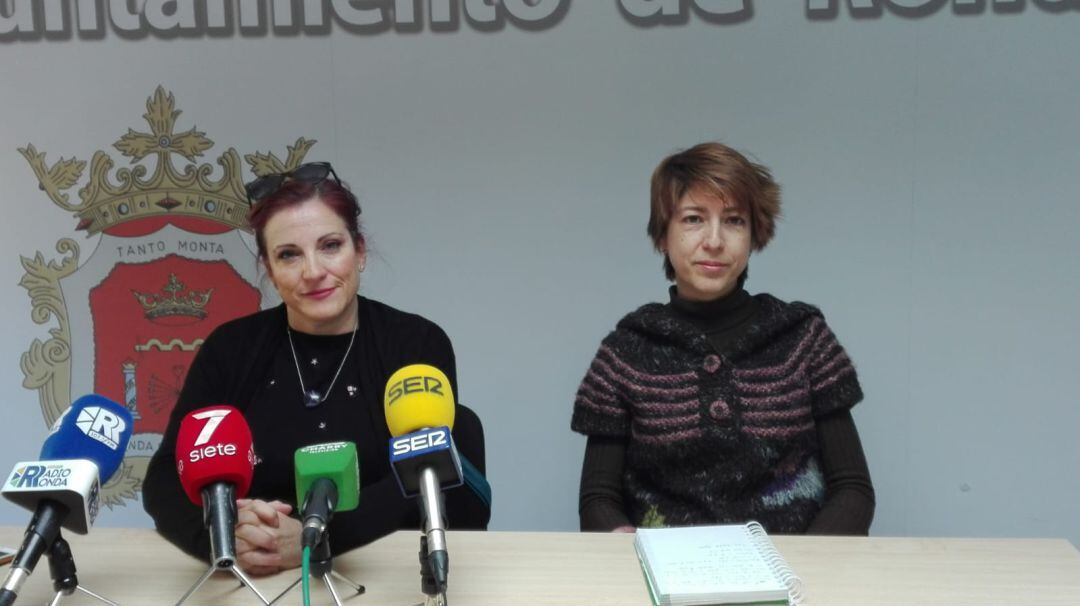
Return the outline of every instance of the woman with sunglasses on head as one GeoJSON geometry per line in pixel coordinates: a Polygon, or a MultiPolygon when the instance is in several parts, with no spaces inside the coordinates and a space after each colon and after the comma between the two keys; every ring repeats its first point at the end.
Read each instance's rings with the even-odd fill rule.
{"type": "MultiPolygon", "coordinates": [[[[184,495],[173,459],[179,423],[191,411],[213,404],[231,404],[240,409],[251,429],[257,457],[249,498],[239,500],[236,532],[238,564],[252,574],[267,574],[301,565],[301,526],[295,501],[294,454],[299,447],[344,440],[356,443],[360,462],[360,506],[353,511],[336,513],[329,526],[329,543],[334,554],[346,551],[402,528],[419,528],[419,507],[405,499],[388,464],[389,432],[384,414],[383,393],[387,380],[398,369],[411,364],[428,364],[444,371],[457,395],[454,352],[447,336],[435,323],[356,294],[367,253],[359,219],[360,209],[355,197],[339,180],[328,163],[305,164],[288,173],[265,176],[249,184],[249,222],[255,234],[259,259],[283,304],[221,325],[207,339],[193,360],[161,445],[152,459],[144,483],[144,505],[163,536],[193,556],[206,559],[211,552],[201,509],[191,504],[184,495]]],[[[483,491],[462,487],[445,492],[446,515],[451,528],[485,529],[491,513],[483,491]]],[[[483,474],[483,439],[480,430],[459,422],[452,433],[462,458],[483,474]]]]}
{"type": "Polygon", "coordinates": [[[771,533],[867,534],[875,506],[874,491],[850,409],[863,398],[854,367],[817,308],[804,303],[787,303],[767,294],[749,295],[744,287],[751,250],[761,250],[770,242],[780,210],[780,190],[768,170],[721,143],[703,143],[662,160],[652,176],[650,217],[647,230],[657,251],[663,254],[666,277],[674,282],[668,304],[650,303],[624,317],[602,343],[577,393],[571,428],[588,436],[581,480],[579,508],[581,530],[633,532],[633,528],[759,522],[771,533]]]}

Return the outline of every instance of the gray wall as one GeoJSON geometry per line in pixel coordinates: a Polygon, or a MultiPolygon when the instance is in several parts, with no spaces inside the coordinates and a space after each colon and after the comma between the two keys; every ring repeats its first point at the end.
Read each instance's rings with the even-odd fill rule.
{"type": "MultiPolygon", "coordinates": [[[[1077,197],[1080,18],[1077,2],[817,2],[754,2],[747,12],[721,18],[682,2],[682,14],[632,20],[649,2],[580,1],[536,4],[563,8],[546,20],[505,19],[501,26],[470,21],[359,31],[337,22],[319,31],[121,32],[115,26],[43,37],[42,28],[0,41],[0,180],[6,213],[0,245],[0,302],[10,315],[0,365],[5,408],[3,468],[36,455],[45,432],[34,393],[23,388],[18,356],[48,328],[33,324],[18,257],[41,251],[50,259],[57,239],[74,235],[74,220],[46,199],[16,148],[32,143],[54,160],[108,148],[128,127],[143,129],[144,102],[159,83],[177,96],[182,130],[196,125],[216,143],[203,162],[230,148],[278,152],[301,136],[319,139],[308,158],[329,159],[360,194],[374,253],[361,287],[367,295],[427,316],[444,326],[457,348],[462,399],[479,411],[486,424],[495,529],[576,530],[576,492],[584,439],[568,431],[573,395],[596,346],[621,315],[645,301],[666,299],[666,282],[645,235],[648,176],[661,156],[701,140],[720,138],[770,166],[785,189],[785,219],[772,246],[752,259],[749,289],[817,303],[857,364],[867,397],[855,411],[879,497],[874,535],[1064,536],[1080,544],[1076,397],[1080,384],[1071,347],[1078,335],[1077,197]]],[[[103,514],[103,525],[147,524],[138,505],[103,514]]],[[[9,505],[0,507],[0,523],[23,524],[28,515],[9,505]]],[[[697,1],[717,13],[731,4],[697,1]]],[[[88,252],[96,241],[75,236],[88,252]]]]}

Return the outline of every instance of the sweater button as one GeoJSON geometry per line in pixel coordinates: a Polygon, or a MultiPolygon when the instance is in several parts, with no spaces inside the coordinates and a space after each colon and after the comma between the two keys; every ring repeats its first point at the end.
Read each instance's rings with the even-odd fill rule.
{"type": "Polygon", "coordinates": [[[712,418],[717,421],[722,421],[730,417],[730,408],[726,401],[719,399],[709,404],[709,413],[712,418]]]}
{"type": "Polygon", "coordinates": [[[719,356],[715,355],[708,355],[704,360],[703,367],[705,371],[711,374],[716,372],[720,368],[721,364],[721,360],[719,356]]]}

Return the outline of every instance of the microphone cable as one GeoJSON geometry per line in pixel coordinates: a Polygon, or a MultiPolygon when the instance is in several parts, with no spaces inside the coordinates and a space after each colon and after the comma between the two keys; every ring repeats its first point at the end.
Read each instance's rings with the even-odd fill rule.
{"type": "Polygon", "coordinates": [[[304,546],[302,554],[302,592],[303,606],[310,606],[310,562],[311,546],[304,546]]]}

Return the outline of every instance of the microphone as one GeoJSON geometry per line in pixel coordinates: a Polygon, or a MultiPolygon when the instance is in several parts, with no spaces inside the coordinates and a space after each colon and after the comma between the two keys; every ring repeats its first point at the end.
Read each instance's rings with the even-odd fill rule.
{"type": "Polygon", "coordinates": [[[445,521],[441,491],[461,484],[463,476],[460,458],[453,443],[451,431],[454,422],[455,402],[450,383],[443,371],[429,365],[414,364],[399,369],[388,380],[384,396],[384,410],[388,426],[393,437],[390,441],[390,459],[395,476],[406,497],[421,496],[421,510],[428,551],[428,565],[439,592],[445,592],[448,573],[448,556],[445,539],[445,521]]]}
{"type": "Polygon", "coordinates": [[[297,503],[302,503],[302,547],[314,548],[322,539],[333,512],[354,510],[359,505],[359,470],[357,449],[354,442],[333,442],[302,447],[295,452],[294,460],[297,503]]]}
{"type": "Polygon", "coordinates": [[[108,481],[121,465],[133,427],[133,418],[126,408],[102,396],[91,394],[78,399],[57,419],[43,445],[39,461],[18,462],[5,482],[2,492],[4,497],[34,513],[11,569],[0,590],[0,606],[8,606],[14,602],[22,585],[32,572],[39,559],[57,541],[61,527],[80,534],[86,534],[96,518],[99,508],[100,483],[108,481]]]}
{"type": "Polygon", "coordinates": [[[235,544],[236,498],[245,496],[250,487],[254,469],[254,454],[250,429],[239,410],[231,406],[221,405],[194,410],[182,419],[176,441],[176,461],[180,482],[188,498],[195,504],[204,507],[204,521],[209,530],[210,536],[212,566],[223,569],[232,569],[237,558],[235,544]]]}

